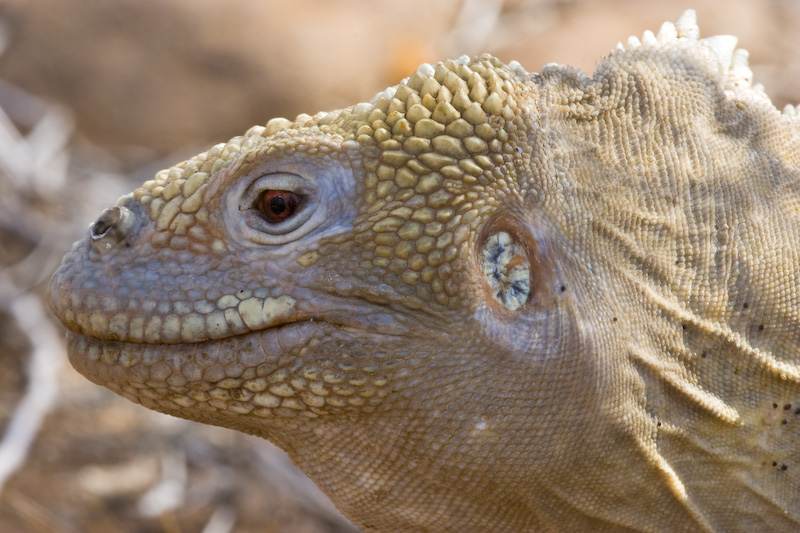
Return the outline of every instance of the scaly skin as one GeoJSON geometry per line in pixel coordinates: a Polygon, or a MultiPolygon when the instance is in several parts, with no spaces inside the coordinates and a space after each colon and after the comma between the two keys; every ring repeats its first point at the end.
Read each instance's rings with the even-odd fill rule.
{"type": "Polygon", "coordinates": [[[557,65],[532,75],[487,56],[422,66],[413,76],[366,103],[334,112],[270,122],[161,173],[102,215],[52,278],[52,309],[69,329],[70,361],[86,377],[154,410],[263,436],[280,446],[364,531],[538,531],[542,530],[787,531],[800,528],[800,186],[800,128],[794,107],[781,115],[761,91],[750,86],[746,57],[728,37],[699,41],[692,12],[613,52],[592,78],[557,65]]]}

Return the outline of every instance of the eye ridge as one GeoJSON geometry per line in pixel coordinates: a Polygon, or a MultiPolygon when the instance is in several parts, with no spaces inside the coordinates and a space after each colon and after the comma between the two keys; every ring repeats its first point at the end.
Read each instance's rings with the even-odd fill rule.
{"type": "Polygon", "coordinates": [[[302,197],[295,192],[283,190],[266,190],[260,194],[256,203],[256,208],[267,221],[271,223],[279,223],[284,221],[291,217],[298,209],[302,201],[302,197]]]}

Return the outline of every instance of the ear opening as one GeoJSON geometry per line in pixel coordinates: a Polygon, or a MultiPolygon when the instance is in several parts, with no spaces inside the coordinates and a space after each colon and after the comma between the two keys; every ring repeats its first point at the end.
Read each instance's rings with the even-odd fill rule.
{"type": "Polygon", "coordinates": [[[513,314],[522,312],[536,305],[547,305],[553,303],[554,292],[559,290],[553,262],[548,255],[543,233],[526,222],[522,222],[512,215],[503,214],[490,220],[481,231],[476,242],[475,263],[484,302],[487,306],[502,314],[513,314]]]}

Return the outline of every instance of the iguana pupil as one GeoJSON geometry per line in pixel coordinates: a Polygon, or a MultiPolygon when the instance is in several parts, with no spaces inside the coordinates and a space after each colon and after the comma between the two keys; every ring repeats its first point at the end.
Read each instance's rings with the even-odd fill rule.
{"type": "Polygon", "coordinates": [[[274,214],[282,214],[286,208],[286,204],[285,200],[281,197],[273,197],[270,201],[270,208],[274,214]]]}

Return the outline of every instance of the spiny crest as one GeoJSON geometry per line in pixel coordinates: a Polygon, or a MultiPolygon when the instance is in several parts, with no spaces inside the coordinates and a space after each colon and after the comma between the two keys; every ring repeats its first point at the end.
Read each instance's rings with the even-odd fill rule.
{"type": "MultiPolygon", "coordinates": [[[[651,30],[645,31],[641,39],[635,36],[629,37],[625,46],[620,42],[608,58],[613,63],[617,61],[633,60],[647,53],[673,49],[677,60],[684,60],[688,57],[703,58],[709,63],[709,71],[718,73],[720,83],[724,90],[741,98],[751,97],[769,100],[761,84],[753,84],[753,73],[748,63],[749,53],[744,49],[737,49],[738,38],[731,35],[718,35],[700,39],[700,31],[696,19],[695,10],[686,10],[674,23],[666,21],[655,35],[651,30]]],[[[790,105],[783,110],[785,114],[792,117],[798,115],[798,108],[790,105]]]]}

